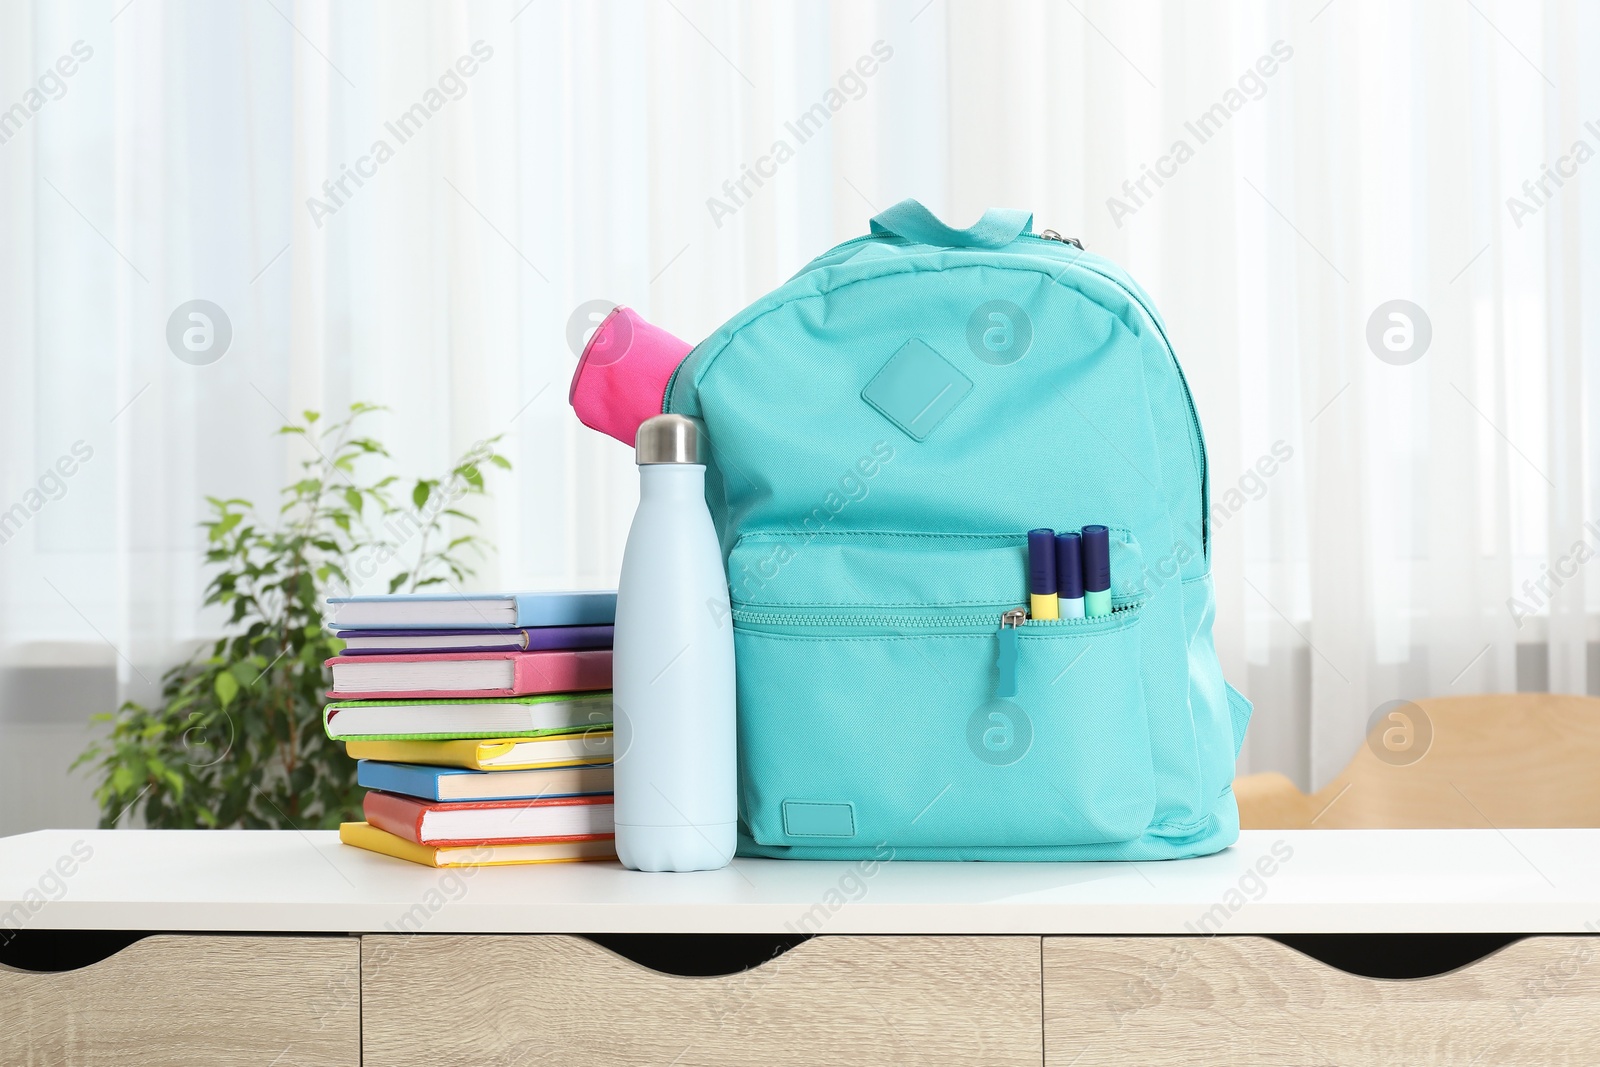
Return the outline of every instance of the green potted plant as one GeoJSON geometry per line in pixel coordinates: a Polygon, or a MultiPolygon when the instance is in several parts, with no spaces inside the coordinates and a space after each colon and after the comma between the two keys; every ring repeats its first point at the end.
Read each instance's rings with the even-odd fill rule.
{"type": "Polygon", "coordinates": [[[302,462],[302,477],[285,488],[277,515],[263,516],[249,500],[209,498],[206,563],[215,568],[203,602],[228,608],[227,634],[163,676],[161,703],[149,706],[132,701],[95,719],[108,724],[107,734],[89,745],[72,766],[92,765],[103,828],[135,814],[150,828],[336,828],[341,821],[361,818],[354,762],[322,732],[322,712],[328,681],[324,662],[344,646],[322,627],[324,597],[350,592],[398,559],[408,561],[387,583],[390,593],[466,582],[475,573],[469,557],[482,555],[487,542],[471,528],[478,520],[455,505],[465,496],[485,493],[484,467],[511,467],[495,450],[498,436],[479,442],[440,478],[415,480],[403,502],[396,502],[398,476],[373,470],[390,465],[386,448],[359,428],[379,408],[355,403],[343,417],[329,422],[312,410],[277,432],[305,440],[315,457],[302,462]],[[468,532],[447,535],[451,519],[468,532]]]}

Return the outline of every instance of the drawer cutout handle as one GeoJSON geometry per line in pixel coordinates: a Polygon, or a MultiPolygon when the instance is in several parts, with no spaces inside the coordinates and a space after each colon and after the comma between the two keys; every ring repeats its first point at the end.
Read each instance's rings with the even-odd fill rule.
{"type": "Polygon", "coordinates": [[[122,931],[13,929],[0,923],[0,966],[15,970],[39,973],[58,973],[82,969],[103,962],[145,937],[150,936],[150,932],[122,931]]]}
{"type": "Polygon", "coordinates": [[[583,936],[593,943],[644,968],[663,974],[685,977],[721,977],[740,973],[770,962],[809,939],[812,935],[766,934],[590,934],[583,936]]]}
{"type": "Polygon", "coordinates": [[[1401,934],[1311,934],[1277,935],[1270,938],[1325,965],[1346,973],[1366,978],[1404,980],[1436,977],[1475,963],[1522,939],[1527,935],[1491,933],[1486,934],[1405,933],[1401,934]]]}

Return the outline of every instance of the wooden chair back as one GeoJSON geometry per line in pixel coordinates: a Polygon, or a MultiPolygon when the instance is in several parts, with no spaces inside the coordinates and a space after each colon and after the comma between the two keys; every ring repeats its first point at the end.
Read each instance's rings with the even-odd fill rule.
{"type": "Polygon", "coordinates": [[[1234,784],[1244,828],[1546,828],[1600,827],[1600,698],[1520,693],[1424,699],[1394,708],[1386,719],[1379,721],[1341,774],[1312,796],[1301,794],[1283,775],[1265,774],[1238,778],[1234,784]]]}

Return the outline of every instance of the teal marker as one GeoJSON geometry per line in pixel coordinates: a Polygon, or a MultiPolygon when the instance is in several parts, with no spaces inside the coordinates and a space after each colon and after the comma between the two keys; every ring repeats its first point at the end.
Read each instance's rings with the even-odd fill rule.
{"type": "Polygon", "coordinates": [[[1090,525],[1082,528],[1081,537],[1082,543],[1081,548],[1085,613],[1089,617],[1109,615],[1112,610],[1110,586],[1109,532],[1105,525],[1090,525]]]}

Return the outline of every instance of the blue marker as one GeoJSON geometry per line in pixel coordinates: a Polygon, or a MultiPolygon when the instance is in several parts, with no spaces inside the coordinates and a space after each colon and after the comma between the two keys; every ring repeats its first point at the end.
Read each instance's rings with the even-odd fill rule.
{"type": "Polygon", "coordinates": [[[1055,538],[1055,551],[1059,617],[1063,619],[1085,618],[1084,590],[1080,534],[1076,532],[1058,533],[1055,538]]]}
{"type": "Polygon", "coordinates": [[[1031,617],[1036,620],[1053,620],[1059,618],[1056,598],[1057,580],[1054,540],[1056,535],[1052,529],[1035,529],[1028,532],[1029,582],[1031,617]]]}
{"type": "Polygon", "coordinates": [[[1109,534],[1106,525],[1090,525],[1082,528],[1082,571],[1086,616],[1091,617],[1109,615],[1112,610],[1110,586],[1109,534]]]}

